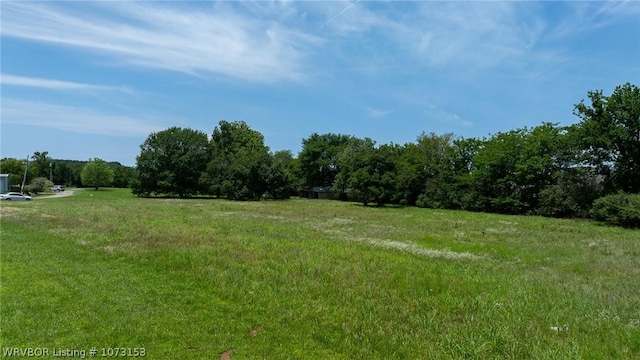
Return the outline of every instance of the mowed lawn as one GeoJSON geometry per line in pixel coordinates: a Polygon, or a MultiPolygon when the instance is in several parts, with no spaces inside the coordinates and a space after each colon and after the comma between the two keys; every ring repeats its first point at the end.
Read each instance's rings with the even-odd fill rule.
{"type": "Polygon", "coordinates": [[[373,208],[345,202],[295,199],[287,201],[237,202],[215,199],[144,199],[133,197],[127,189],[79,190],[74,196],[1,204],[1,234],[0,323],[2,347],[65,349],[144,348],[149,359],[470,359],[640,359],[640,231],[603,226],[593,222],[399,207],[373,208]]]}

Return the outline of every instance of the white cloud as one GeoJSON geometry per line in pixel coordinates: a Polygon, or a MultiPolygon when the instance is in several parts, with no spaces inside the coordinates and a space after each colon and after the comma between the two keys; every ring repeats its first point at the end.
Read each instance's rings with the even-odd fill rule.
{"type": "Polygon", "coordinates": [[[74,132],[104,135],[137,136],[145,136],[155,131],[162,130],[163,126],[144,120],[130,117],[100,113],[95,110],[91,109],[42,103],[13,99],[2,99],[2,107],[0,111],[3,124],[14,124],[48,128],[74,132]]]}
{"type": "Polygon", "coordinates": [[[123,86],[116,86],[118,87],[111,86],[95,85],[64,81],[47,79],[24,77],[17,76],[6,74],[0,74],[0,84],[7,85],[21,86],[43,88],[55,90],[98,90],[117,91],[129,93],[133,93],[130,88],[123,86]]]}
{"type": "Polygon", "coordinates": [[[181,72],[205,78],[224,76],[255,82],[301,81],[337,70],[354,68],[395,69],[439,69],[450,67],[460,71],[511,66],[523,72],[544,72],[568,61],[562,45],[550,46],[544,41],[554,37],[565,39],[586,30],[613,23],[616,19],[640,14],[640,2],[581,3],[553,4],[553,10],[566,11],[550,17],[548,4],[536,2],[372,2],[351,0],[301,2],[289,1],[189,2],[3,2],[2,36],[55,44],[99,54],[116,63],[181,72]]]}
{"type": "Polygon", "coordinates": [[[332,43],[344,41],[343,46],[357,46],[360,56],[354,62],[350,52],[346,52],[352,62],[365,63],[371,60],[386,59],[396,64],[437,68],[452,66],[468,68],[482,68],[499,66],[508,63],[529,62],[536,61],[534,49],[546,28],[546,24],[536,3],[521,4],[512,2],[384,2],[357,2],[342,2],[312,2],[309,6],[326,17],[319,32],[329,37],[332,43]]]}
{"type": "Polygon", "coordinates": [[[386,110],[368,107],[365,107],[365,110],[370,117],[372,117],[379,118],[384,117],[393,112],[393,110],[386,110]]]}
{"type": "Polygon", "coordinates": [[[427,2],[422,5],[418,11],[422,24],[417,28],[404,27],[398,35],[408,42],[411,49],[431,66],[441,66],[453,64],[481,67],[496,66],[515,59],[520,59],[534,47],[544,27],[543,22],[531,11],[526,10],[518,4],[510,2],[433,3],[427,2]]]}
{"type": "Polygon", "coordinates": [[[640,2],[636,1],[612,1],[608,2],[566,2],[566,14],[563,14],[562,19],[550,29],[549,36],[556,39],[566,39],[611,25],[630,18],[638,24],[637,19],[640,15],[640,2]]]}
{"type": "Polygon", "coordinates": [[[426,114],[428,119],[433,119],[437,121],[443,122],[455,125],[461,125],[465,127],[469,127],[473,125],[471,122],[462,118],[457,114],[446,111],[434,104],[430,102],[427,106],[426,114]]]}
{"type": "Polygon", "coordinates": [[[201,3],[157,3],[148,2],[140,3],[119,2],[97,3],[53,3],[3,2],[2,36],[7,36],[91,50],[126,64],[181,72],[199,76],[224,75],[259,82],[268,82],[284,80],[300,80],[304,78],[302,61],[308,49],[322,42],[319,38],[264,20],[248,19],[222,5],[204,8],[201,3]]]}
{"type": "Polygon", "coordinates": [[[360,0],[355,0],[354,2],[350,2],[339,12],[331,17],[320,26],[320,28],[323,28],[333,21],[339,17],[351,8],[360,2],[360,0]]]}

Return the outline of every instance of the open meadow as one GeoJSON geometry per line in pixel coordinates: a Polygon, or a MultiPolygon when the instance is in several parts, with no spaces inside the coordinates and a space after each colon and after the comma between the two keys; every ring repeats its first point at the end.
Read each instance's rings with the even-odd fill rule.
{"type": "Polygon", "coordinates": [[[594,222],[400,207],[375,208],[347,202],[293,199],[288,201],[235,202],[217,199],[145,199],[132,196],[127,189],[80,190],[73,196],[1,204],[1,234],[0,323],[2,348],[97,349],[99,357],[104,348],[142,349],[149,359],[291,359],[640,359],[640,231],[598,225],[594,222]]]}

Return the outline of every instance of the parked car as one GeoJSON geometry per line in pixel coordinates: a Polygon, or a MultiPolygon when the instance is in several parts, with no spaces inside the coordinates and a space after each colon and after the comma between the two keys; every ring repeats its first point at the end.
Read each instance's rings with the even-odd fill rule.
{"type": "Polygon", "coordinates": [[[54,192],[63,191],[65,190],[64,185],[54,185],[50,190],[54,192]]]}
{"type": "Polygon", "coordinates": [[[31,201],[33,197],[17,192],[9,192],[0,195],[0,200],[15,201],[31,201]]]}

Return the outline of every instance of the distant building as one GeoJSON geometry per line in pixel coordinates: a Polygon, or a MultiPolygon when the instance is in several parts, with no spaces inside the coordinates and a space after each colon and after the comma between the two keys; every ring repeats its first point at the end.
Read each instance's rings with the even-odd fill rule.
{"type": "Polygon", "coordinates": [[[9,191],[9,174],[0,174],[0,193],[4,193],[9,191]]]}

